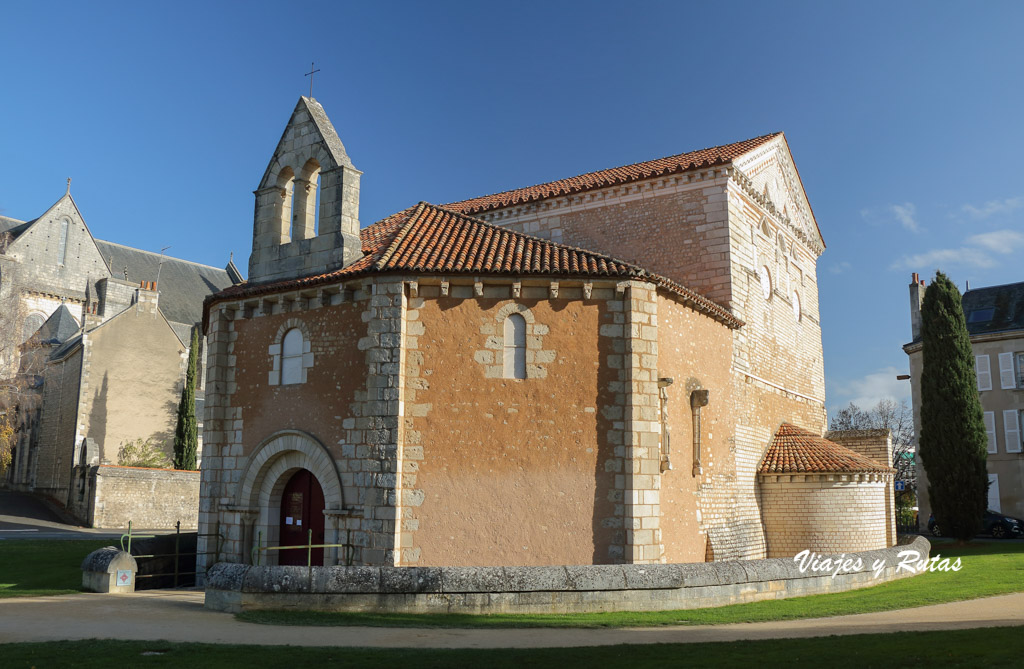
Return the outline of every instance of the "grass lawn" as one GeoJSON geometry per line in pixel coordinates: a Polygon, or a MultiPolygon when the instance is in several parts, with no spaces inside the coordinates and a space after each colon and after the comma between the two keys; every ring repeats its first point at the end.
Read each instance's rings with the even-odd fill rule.
{"type": "Polygon", "coordinates": [[[731,667],[774,666],[840,669],[861,669],[869,667],[1020,667],[1022,649],[1021,638],[1024,628],[1010,628],[902,633],[724,643],[664,644],[538,649],[457,650],[439,649],[380,649],[184,644],[160,642],[90,641],[13,644],[0,646],[4,667],[11,669],[35,667],[42,669],[66,667],[106,669],[110,667],[252,667],[327,666],[360,667],[402,666],[429,667],[487,667],[493,669],[533,667],[586,668],[617,665],[627,667],[731,667]]]}
{"type": "MultiPolygon", "coordinates": [[[[936,541],[931,554],[962,559],[962,569],[957,572],[931,572],[868,588],[840,593],[765,601],[714,608],[657,612],[624,612],[553,615],[527,614],[466,615],[462,614],[392,614],[283,611],[255,611],[238,614],[237,619],[253,623],[304,625],[352,625],[416,627],[613,627],[722,624],[823,617],[907,608],[1024,591],[1024,542],[981,542],[965,547],[954,547],[950,544],[936,541]]],[[[1024,664],[1024,650],[1019,657],[1024,664]]]]}
{"type": "Polygon", "coordinates": [[[10,540],[0,541],[0,598],[67,594],[81,592],[82,573],[80,567],[83,560],[92,551],[117,542],[108,538],[87,540],[10,540]]]}

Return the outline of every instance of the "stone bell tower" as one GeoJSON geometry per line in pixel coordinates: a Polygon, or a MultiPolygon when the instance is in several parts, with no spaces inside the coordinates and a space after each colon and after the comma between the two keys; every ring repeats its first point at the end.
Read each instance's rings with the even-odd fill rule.
{"type": "Polygon", "coordinates": [[[249,282],[262,283],[319,274],[342,268],[362,257],[358,220],[360,171],[355,168],[323,108],[315,99],[303,96],[299,100],[255,194],[256,198],[252,254],[249,261],[249,282]]]}

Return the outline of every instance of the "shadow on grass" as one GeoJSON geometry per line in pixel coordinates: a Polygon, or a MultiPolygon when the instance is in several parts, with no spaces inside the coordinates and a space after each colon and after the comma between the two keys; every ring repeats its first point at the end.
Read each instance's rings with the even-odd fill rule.
{"type": "Polygon", "coordinates": [[[897,632],[886,634],[713,643],[629,645],[561,648],[443,649],[390,649],[217,645],[156,642],[90,640],[74,642],[24,643],[3,645],[4,667],[16,668],[41,666],[107,669],[114,666],[148,667],[272,667],[293,666],[299,657],[304,666],[343,666],[347,668],[391,666],[440,667],[487,667],[491,669],[520,669],[524,667],[591,668],[603,666],[646,667],[707,667],[748,669],[754,666],[799,668],[860,669],[864,667],[1020,667],[1020,627],[934,632],[897,632]]]}

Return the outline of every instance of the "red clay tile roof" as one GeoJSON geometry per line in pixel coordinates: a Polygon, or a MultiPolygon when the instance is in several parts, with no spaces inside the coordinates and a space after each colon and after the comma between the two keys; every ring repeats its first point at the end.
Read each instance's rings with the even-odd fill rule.
{"type": "Polygon", "coordinates": [[[759,470],[761,474],[806,473],[862,473],[866,472],[891,473],[892,469],[811,432],[784,422],[775,435],[765,455],[759,470]]]}
{"type": "Polygon", "coordinates": [[[447,204],[444,208],[467,214],[472,214],[513,205],[542,200],[550,197],[581,192],[613,185],[618,185],[649,178],[731,163],[736,158],[783,134],[777,132],[759,137],[721,146],[704,149],[625,166],[597,171],[565,179],[447,204]]]}
{"type": "Polygon", "coordinates": [[[523,234],[426,203],[421,203],[363,229],[360,235],[365,256],[345,268],[323,274],[263,284],[241,283],[209,297],[206,305],[218,301],[327,284],[363,275],[387,272],[452,275],[461,274],[636,279],[652,282],[678,295],[685,304],[734,328],[743,325],[726,308],[671,280],[612,257],[523,234]]]}

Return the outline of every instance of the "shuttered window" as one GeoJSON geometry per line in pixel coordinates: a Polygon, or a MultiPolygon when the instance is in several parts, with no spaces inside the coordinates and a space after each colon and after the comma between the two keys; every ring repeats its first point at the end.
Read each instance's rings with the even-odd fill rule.
{"type": "Polygon", "coordinates": [[[1001,389],[1011,389],[1017,386],[1014,370],[1014,354],[1009,352],[1004,353],[1000,353],[998,357],[999,363],[1000,383],[1001,389]]]}
{"type": "Polygon", "coordinates": [[[997,447],[995,429],[995,412],[984,412],[983,416],[985,428],[988,440],[987,453],[997,453],[997,447]]]}
{"type": "Polygon", "coordinates": [[[990,359],[988,355],[976,356],[976,366],[977,386],[979,391],[987,391],[992,389],[992,383],[990,363],[990,359]]]}
{"type": "Polygon", "coordinates": [[[1016,410],[1003,410],[1004,431],[1006,442],[1006,453],[1020,453],[1022,449],[1021,433],[1020,426],[1020,413],[1016,410]]]}

